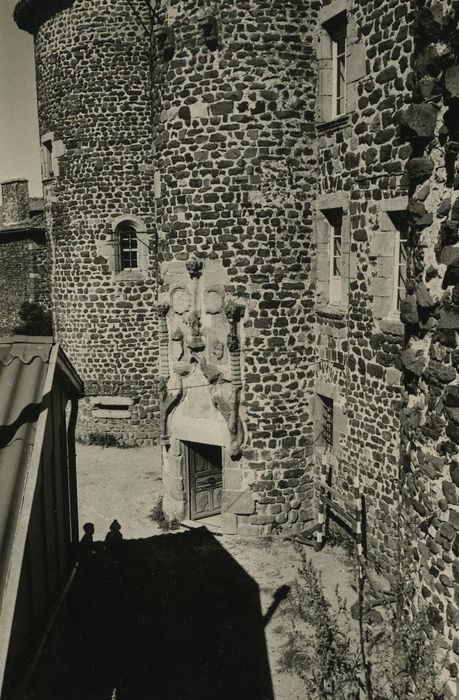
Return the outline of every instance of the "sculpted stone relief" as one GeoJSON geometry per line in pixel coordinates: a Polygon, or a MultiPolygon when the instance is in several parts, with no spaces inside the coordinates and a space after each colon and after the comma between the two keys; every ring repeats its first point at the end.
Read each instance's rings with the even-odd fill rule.
{"type": "Polygon", "coordinates": [[[241,455],[241,445],[243,438],[243,429],[239,414],[239,407],[241,386],[240,350],[239,333],[244,307],[232,300],[225,298],[224,284],[217,283],[225,279],[223,268],[220,274],[214,259],[207,268],[206,261],[192,259],[181,265],[175,260],[169,278],[166,270],[165,280],[170,292],[157,308],[160,322],[162,401],[162,433],[165,444],[169,442],[169,419],[173,410],[193,387],[185,388],[182,380],[191,374],[197,363],[208,384],[208,389],[212,403],[225,419],[231,438],[231,458],[238,459],[241,455]]]}

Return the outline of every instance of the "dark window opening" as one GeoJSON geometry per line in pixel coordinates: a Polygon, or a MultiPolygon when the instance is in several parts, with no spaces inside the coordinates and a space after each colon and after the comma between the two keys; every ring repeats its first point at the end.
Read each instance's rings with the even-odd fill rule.
{"type": "Polygon", "coordinates": [[[138,248],[137,231],[131,224],[121,224],[117,228],[119,251],[120,270],[129,269],[133,269],[138,267],[138,248]]]}
{"type": "Polygon", "coordinates": [[[322,432],[323,438],[323,443],[325,447],[332,449],[333,447],[333,400],[327,397],[321,397],[322,405],[322,424],[323,428],[322,432]]]}

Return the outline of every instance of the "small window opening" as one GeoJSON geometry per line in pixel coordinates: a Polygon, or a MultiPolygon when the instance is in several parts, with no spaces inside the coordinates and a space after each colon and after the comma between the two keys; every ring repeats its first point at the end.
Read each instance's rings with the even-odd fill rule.
{"type": "Polygon", "coordinates": [[[346,107],[346,46],[347,24],[346,14],[344,13],[336,17],[331,24],[327,27],[327,31],[330,37],[332,45],[332,69],[333,83],[332,87],[333,103],[332,117],[336,117],[345,113],[346,107]]]}
{"type": "Polygon", "coordinates": [[[53,166],[53,142],[50,140],[43,142],[42,146],[43,158],[43,175],[44,179],[46,179],[54,177],[53,166]]]}
{"type": "Polygon", "coordinates": [[[406,294],[407,269],[408,261],[408,235],[409,231],[408,222],[403,220],[397,233],[397,249],[396,254],[397,258],[396,275],[395,301],[397,310],[400,310],[401,301],[405,298],[406,294]]]}
{"type": "Polygon", "coordinates": [[[325,212],[326,217],[329,223],[329,303],[335,305],[341,302],[343,267],[342,242],[343,226],[343,217],[341,209],[332,209],[325,212]]]}
{"type": "Polygon", "coordinates": [[[323,445],[331,450],[333,447],[333,400],[330,398],[321,396],[322,406],[322,427],[323,445]]]}
{"type": "Polygon", "coordinates": [[[122,223],[117,228],[119,250],[120,270],[130,269],[134,269],[138,267],[138,247],[137,232],[133,225],[126,223],[122,223]]]}

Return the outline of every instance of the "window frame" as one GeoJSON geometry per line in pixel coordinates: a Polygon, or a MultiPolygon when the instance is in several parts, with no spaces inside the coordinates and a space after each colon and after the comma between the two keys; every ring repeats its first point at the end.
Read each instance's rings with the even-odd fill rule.
{"type": "Polygon", "coordinates": [[[346,114],[347,86],[346,78],[347,60],[347,20],[346,11],[333,18],[330,28],[325,27],[331,41],[332,65],[332,107],[331,114],[333,120],[346,114]],[[340,58],[343,66],[343,72],[342,81],[340,81],[341,74],[340,65],[340,58]],[[343,40],[343,48],[339,53],[339,43],[343,40]],[[342,89],[342,94],[339,94],[340,88],[342,89]]]}
{"type": "Polygon", "coordinates": [[[349,194],[341,190],[337,190],[332,193],[320,195],[315,203],[315,233],[317,249],[316,266],[317,285],[316,290],[316,310],[322,313],[341,314],[346,313],[348,301],[350,280],[355,273],[353,258],[351,254],[350,233],[349,194]],[[334,274],[331,250],[333,245],[332,224],[338,215],[340,220],[341,242],[340,254],[341,264],[341,275],[334,274]]]}
{"type": "Polygon", "coordinates": [[[42,141],[42,176],[43,180],[47,180],[51,179],[55,177],[53,166],[53,143],[52,139],[47,139],[42,141]]]}
{"type": "Polygon", "coordinates": [[[393,279],[393,292],[392,309],[394,314],[400,314],[401,301],[406,297],[406,278],[408,266],[409,225],[405,217],[401,217],[395,224],[395,243],[394,256],[393,279]],[[401,273],[402,263],[402,245],[404,248],[404,268],[405,276],[403,286],[400,281],[403,280],[401,273]]]}
{"type": "Polygon", "coordinates": [[[107,257],[110,271],[114,281],[130,280],[134,282],[144,280],[149,277],[150,261],[150,236],[152,232],[148,231],[144,221],[135,215],[131,214],[123,214],[110,219],[111,229],[111,233],[108,239],[99,241],[98,250],[100,254],[107,257]],[[123,226],[132,227],[137,241],[137,267],[121,267],[121,255],[119,239],[119,232],[123,226]]]}
{"type": "Polygon", "coordinates": [[[341,306],[342,300],[343,260],[343,217],[344,219],[343,209],[339,207],[340,208],[324,210],[324,214],[327,220],[329,233],[328,238],[329,276],[329,288],[328,301],[331,306],[341,306]],[[335,262],[340,260],[340,270],[339,274],[335,274],[335,262]],[[335,245],[337,240],[339,240],[339,254],[336,254],[336,249],[335,245]],[[339,235],[337,235],[337,229],[339,229],[339,235]]]}
{"type": "Polygon", "coordinates": [[[127,220],[124,220],[117,225],[115,232],[117,239],[118,267],[119,272],[139,270],[139,241],[137,229],[132,223],[127,220]],[[131,264],[135,257],[135,265],[130,264],[126,266],[123,262],[123,258],[127,253],[127,255],[131,264]],[[126,237],[126,242],[131,244],[125,246],[123,244],[123,236],[126,237]],[[132,245],[133,241],[135,241],[135,245],[132,245]]]}
{"type": "MultiPolygon", "coordinates": [[[[397,303],[398,297],[398,290],[400,255],[400,230],[409,224],[407,217],[408,195],[402,195],[381,200],[378,206],[379,211],[377,229],[373,231],[370,237],[369,254],[369,259],[375,267],[371,282],[370,293],[373,299],[372,306],[373,317],[376,323],[380,323],[386,320],[391,323],[401,324],[399,328],[403,329],[400,319],[400,310],[397,303]]],[[[406,231],[408,242],[408,252],[409,254],[409,226],[406,231]]]]}
{"type": "Polygon", "coordinates": [[[334,446],[334,402],[332,397],[322,395],[318,395],[322,405],[322,442],[324,447],[332,451],[334,446]]]}

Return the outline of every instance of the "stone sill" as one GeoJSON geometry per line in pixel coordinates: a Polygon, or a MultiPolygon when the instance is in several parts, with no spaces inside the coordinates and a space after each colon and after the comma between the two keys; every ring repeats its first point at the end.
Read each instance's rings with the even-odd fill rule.
{"type": "Polygon", "coordinates": [[[56,181],[56,176],[54,175],[46,178],[44,178],[42,179],[42,183],[43,185],[47,185],[51,184],[56,181]]]}
{"type": "Polygon", "coordinates": [[[320,122],[316,123],[316,129],[319,134],[333,132],[345,127],[349,122],[351,117],[351,113],[346,113],[330,120],[324,122],[320,122]]]}
{"type": "Polygon", "coordinates": [[[329,305],[325,307],[316,307],[315,311],[317,316],[321,316],[329,318],[333,318],[341,320],[346,316],[346,311],[338,306],[329,305]]]}
{"type": "Polygon", "coordinates": [[[113,277],[114,281],[119,282],[125,282],[125,281],[134,283],[139,282],[143,282],[147,279],[148,275],[147,271],[137,270],[121,270],[123,271],[113,273],[113,277]]]}
{"type": "Polygon", "coordinates": [[[113,410],[105,409],[96,409],[91,412],[93,418],[108,419],[130,419],[132,416],[129,410],[123,410],[111,409],[113,410]]]}

